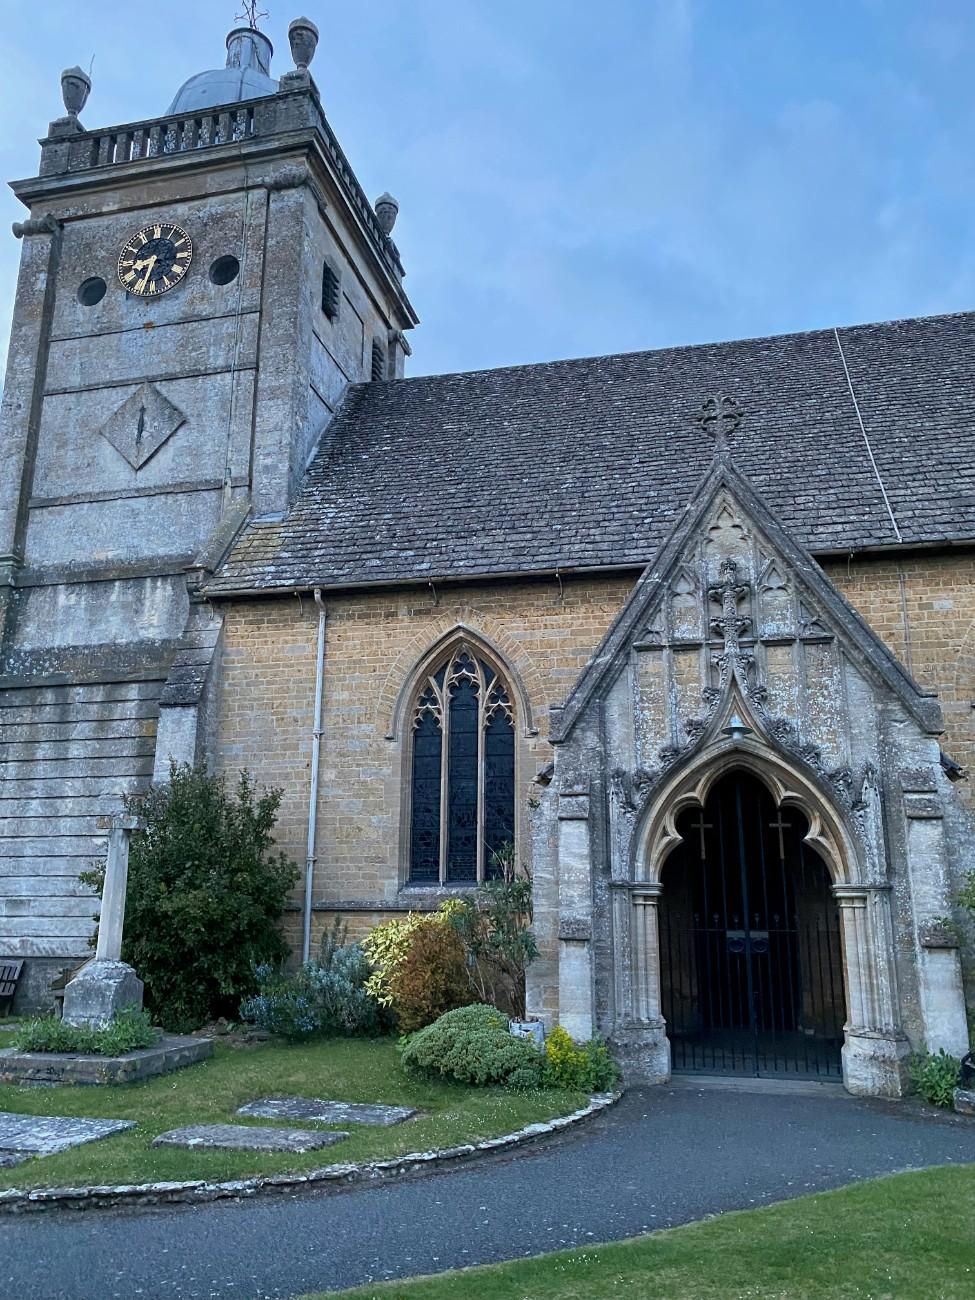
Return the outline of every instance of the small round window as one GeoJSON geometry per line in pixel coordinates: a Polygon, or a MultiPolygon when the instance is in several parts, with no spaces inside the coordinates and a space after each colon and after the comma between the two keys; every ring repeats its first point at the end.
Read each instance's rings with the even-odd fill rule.
{"type": "Polygon", "coordinates": [[[209,277],[212,283],[219,286],[228,284],[237,278],[240,268],[240,263],[234,255],[225,255],[216,259],[212,264],[209,271],[209,277]]]}
{"type": "Polygon", "coordinates": [[[107,287],[105,280],[99,277],[91,277],[82,282],[77,292],[77,299],[80,304],[87,307],[93,306],[100,302],[105,295],[107,287]]]}

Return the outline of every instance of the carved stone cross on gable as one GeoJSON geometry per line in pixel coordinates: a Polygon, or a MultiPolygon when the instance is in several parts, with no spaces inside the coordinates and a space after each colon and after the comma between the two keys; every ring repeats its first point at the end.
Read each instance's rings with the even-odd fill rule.
{"type": "Polygon", "coordinates": [[[742,417],[742,411],[736,400],[729,396],[707,398],[702,406],[698,418],[703,429],[714,438],[716,452],[720,453],[728,451],[728,436],[738,428],[742,417]]]}

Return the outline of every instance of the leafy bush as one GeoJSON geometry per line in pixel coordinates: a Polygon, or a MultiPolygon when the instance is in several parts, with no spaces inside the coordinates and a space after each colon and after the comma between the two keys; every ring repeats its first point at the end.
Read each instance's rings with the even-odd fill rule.
{"type": "Polygon", "coordinates": [[[952,1108],[954,1091],[960,1085],[961,1071],[961,1061],[942,1050],[935,1054],[926,1052],[912,1054],[909,1061],[910,1078],[917,1093],[931,1104],[948,1109],[952,1108]]]}
{"type": "MultiPolygon", "coordinates": [[[[282,793],[275,789],[257,797],[246,772],[242,772],[233,791],[203,768],[172,765],[169,784],[154,788],[142,799],[126,801],[129,811],[139,811],[145,829],[132,835],[122,958],[133,966],[144,981],[147,1008],[165,1029],[184,1032],[220,1016],[234,1016],[241,998],[254,990],[254,966],[281,962],[288,950],[277,926],[299,871],[283,853],[273,851],[272,832],[282,793]]],[[[104,867],[83,877],[100,892],[104,867]]]]}
{"type": "Polygon", "coordinates": [[[544,1079],[549,1086],[593,1092],[609,1091],[619,1080],[619,1070],[603,1041],[595,1037],[585,1044],[577,1044],[563,1027],[559,1026],[551,1031],[546,1039],[544,1079]]]}
{"type": "Polygon", "coordinates": [[[101,1030],[74,1026],[53,1016],[37,1017],[23,1022],[13,1036],[15,1047],[26,1052],[75,1053],[114,1056],[149,1047],[158,1040],[159,1034],[151,1025],[148,1014],[133,1007],[127,1007],[119,1011],[109,1025],[101,1030]]]}
{"type": "Polygon", "coordinates": [[[455,931],[445,924],[424,924],[415,929],[405,958],[396,968],[389,982],[389,990],[400,1030],[406,1035],[431,1024],[446,1012],[473,1003],[474,996],[468,976],[467,958],[463,943],[455,931]]]}
{"type": "Polygon", "coordinates": [[[449,1011],[434,1023],[411,1035],[402,1045],[402,1060],[407,1069],[418,1074],[444,1078],[467,1084],[499,1084],[520,1089],[539,1087],[543,1079],[543,1056],[528,1041],[510,1036],[507,1017],[495,1008],[480,1003],[449,1011]]]}
{"type": "Polygon", "coordinates": [[[533,919],[533,885],[530,872],[524,867],[520,873],[515,870],[513,848],[506,845],[493,855],[492,866],[499,875],[484,882],[473,896],[457,903],[450,920],[467,949],[469,978],[480,1001],[501,1007],[518,1020],[526,1015],[526,968],[538,955],[535,939],[530,927],[533,919]]]}
{"type": "Polygon", "coordinates": [[[323,940],[319,960],[307,963],[290,976],[268,965],[257,967],[258,994],[244,1001],[240,1009],[241,1018],[295,1042],[316,1036],[353,1036],[379,1033],[381,1027],[379,1006],[365,989],[371,969],[360,944],[343,945],[344,932],[337,924],[323,940]]]}
{"type": "Polygon", "coordinates": [[[428,914],[410,912],[404,917],[394,918],[373,928],[361,942],[372,969],[367,985],[367,990],[380,1006],[398,1015],[394,984],[401,969],[406,962],[415,939],[420,932],[431,929],[441,931],[447,928],[453,915],[460,905],[456,900],[446,900],[436,912],[428,914]]]}

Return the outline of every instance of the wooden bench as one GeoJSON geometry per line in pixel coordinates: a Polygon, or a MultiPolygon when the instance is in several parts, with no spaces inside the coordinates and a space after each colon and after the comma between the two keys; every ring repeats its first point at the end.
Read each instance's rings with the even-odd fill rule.
{"type": "Polygon", "coordinates": [[[0,1011],[8,1013],[12,1002],[23,967],[23,960],[0,962],[0,1011]]]}

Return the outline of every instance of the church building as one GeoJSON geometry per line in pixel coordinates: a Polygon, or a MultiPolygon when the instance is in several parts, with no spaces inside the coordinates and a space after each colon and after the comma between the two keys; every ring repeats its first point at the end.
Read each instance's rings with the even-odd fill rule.
{"type": "Polygon", "coordinates": [[[287,924],[296,959],[339,914],[355,936],[392,915],[427,909],[491,876],[506,853],[532,876],[539,957],[529,971],[529,1012],[582,1038],[604,1034],[635,1082],[703,1071],[842,1079],[853,1093],[899,1096],[912,1049],[968,1051],[968,1006],[975,1010],[975,950],[956,894],[975,862],[971,767],[975,753],[975,313],[915,319],[759,339],[407,379],[416,313],[407,295],[390,194],[370,203],[326,117],[310,67],[318,32],[302,18],[290,25],[294,70],[272,78],[270,41],[251,27],[228,35],[226,66],[191,78],[159,117],[91,131],[81,123],[91,83],[77,67],[61,78],[66,114],[49,124],[36,176],[12,183],[26,210],[0,430],[0,958],[26,959],[18,1006],[48,1006],[52,979],[87,957],[94,899],[77,877],[99,857],[123,796],[166,779],[173,758],[283,789],[277,842],[303,869],[287,924]]]}

